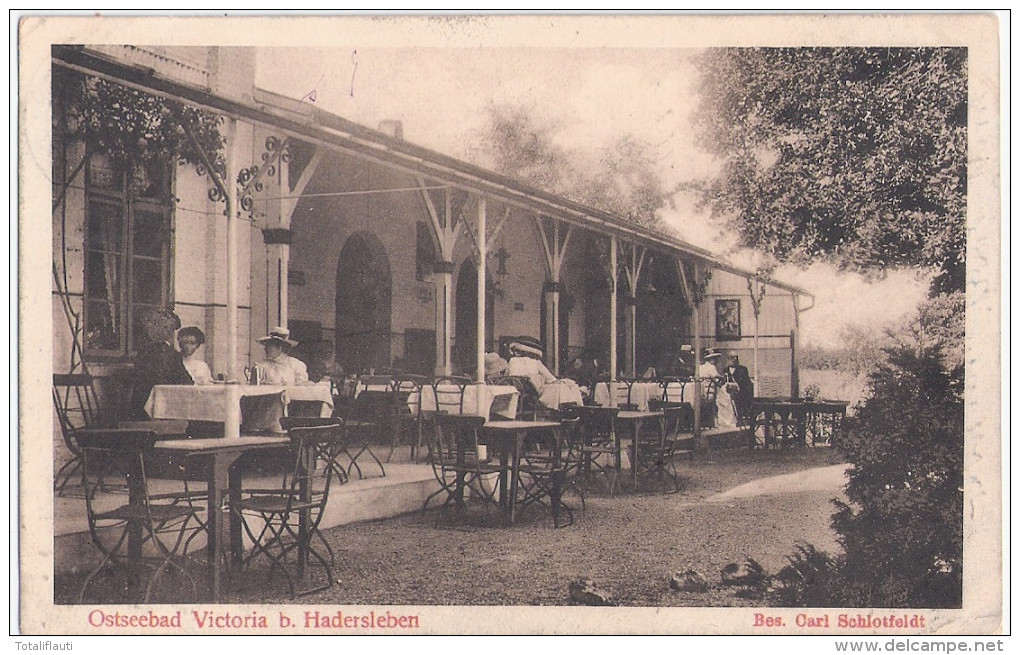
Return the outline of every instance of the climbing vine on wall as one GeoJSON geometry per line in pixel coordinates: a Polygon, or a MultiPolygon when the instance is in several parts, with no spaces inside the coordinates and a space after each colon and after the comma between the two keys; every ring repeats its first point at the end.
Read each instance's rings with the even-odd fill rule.
{"type": "Polygon", "coordinates": [[[69,73],[65,73],[55,78],[55,96],[61,94],[64,109],[62,129],[67,140],[84,140],[90,152],[104,153],[120,164],[126,164],[143,171],[172,163],[204,165],[202,153],[196,151],[195,141],[219,173],[225,170],[221,151],[225,142],[218,129],[223,120],[221,116],[194,108],[174,100],[160,97],[99,78],[69,73]],[[194,142],[187,131],[195,136],[194,142]]]}

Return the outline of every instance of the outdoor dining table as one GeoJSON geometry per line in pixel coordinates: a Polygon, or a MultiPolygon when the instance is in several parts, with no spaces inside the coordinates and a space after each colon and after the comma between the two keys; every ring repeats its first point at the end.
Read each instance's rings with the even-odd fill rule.
{"type": "Polygon", "coordinates": [[[752,408],[755,424],[754,429],[761,427],[764,432],[764,443],[766,447],[778,444],[781,448],[790,445],[807,445],[810,436],[812,445],[821,442],[829,442],[837,434],[848,405],[847,401],[814,401],[767,398],[755,398],[752,408]]]}
{"type": "MultiPolygon", "coordinates": [[[[462,413],[459,408],[444,406],[444,410],[457,414],[461,413],[488,417],[493,414],[509,419],[516,418],[520,394],[516,387],[507,385],[470,384],[464,387],[463,396],[462,413]]],[[[436,390],[427,385],[409,394],[407,403],[412,415],[417,415],[419,401],[423,412],[437,411],[436,390]]],[[[460,389],[455,385],[439,385],[439,392],[457,393],[460,389]]]]}
{"type": "MultiPolygon", "coordinates": [[[[520,482],[520,471],[521,459],[525,441],[529,435],[541,432],[552,432],[555,438],[554,459],[553,464],[557,466],[560,453],[561,423],[550,421],[527,421],[511,420],[509,421],[488,421],[484,424],[481,441],[498,452],[502,471],[499,480],[499,502],[506,515],[507,525],[513,527],[516,517],[516,498],[520,482]]],[[[552,504],[554,515],[558,510],[558,498],[553,498],[552,504]]]]}
{"type": "Polygon", "coordinates": [[[579,405],[583,404],[583,398],[580,389],[573,380],[565,379],[561,379],[544,385],[539,400],[540,404],[551,409],[558,409],[565,404],[574,404],[579,405]]]}
{"type": "MultiPolygon", "coordinates": [[[[632,443],[636,444],[642,427],[646,421],[655,420],[660,421],[664,420],[664,413],[660,411],[621,411],[616,414],[614,431],[616,450],[616,460],[615,464],[618,477],[622,472],[622,459],[623,455],[622,440],[623,427],[629,424],[632,429],[632,443]]],[[[636,486],[638,474],[637,458],[632,456],[630,464],[632,481],[636,486]]]]}
{"type": "Polygon", "coordinates": [[[812,446],[819,443],[830,443],[838,436],[850,402],[839,400],[815,400],[806,402],[807,410],[805,429],[805,438],[810,437],[812,446]]]}
{"type": "MultiPolygon", "coordinates": [[[[276,396],[283,399],[284,407],[280,408],[279,415],[285,415],[287,402],[291,400],[309,400],[322,402],[322,416],[329,416],[332,412],[333,401],[330,387],[326,385],[295,385],[291,386],[263,385],[214,384],[210,385],[155,385],[146,401],[145,410],[152,419],[182,419],[194,421],[224,422],[224,437],[229,438],[239,438],[242,419],[241,412],[241,397],[276,396]]],[[[283,432],[277,421],[272,425],[259,426],[271,431],[283,432]]]]}
{"type": "MultiPolygon", "coordinates": [[[[663,389],[657,381],[638,381],[631,383],[617,380],[616,384],[617,394],[617,405],[628,402],[637,406],[638,410],[645,412],[648,408],[648,400],[653,399],[663,399],[663,389]]],[[[596,403],[605,406],[610,406],[610,395],[608,382],[601,382],[596,385],[594,395],[596,403]]]]}
{"type": "Polygon", "coordinates": [[[153,448],[197,462],[206,471],[207,495],[207,529],[208,581],[213,601],[220,600],[222,593],[222,581],[221,558],[217,555],[225,538],[229,538],[232,565],[239,561],[242,547],[241,529],[239,520],[231,514],[229,522],[229,532],[224,530],[224,520],[222,510],[224,493],[229,490],[232,501],[239,500],[242,480],[242,467],[231,466],[245,453],[255,450],[286,447],[291,442],[287,436],[255,436],[236,438],[181,439],[158,441],[153,448]]]}

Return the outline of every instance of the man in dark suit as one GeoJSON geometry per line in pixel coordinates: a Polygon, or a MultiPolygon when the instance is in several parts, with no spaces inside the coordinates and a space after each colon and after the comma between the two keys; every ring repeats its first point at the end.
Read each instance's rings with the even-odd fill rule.
{"type": "Polygon", "coordinates": [[[133,381],[130,412],[132,420],[145,420],[149,418],[144,407],[153,386],[160,384],[193,384],[193,380],[184,365],[182,356],[170,343],[173,338],[174,328],[174,315],[166,310],[155,308],[142,312],[140,318],[147,343],[139,349],[134,359],[133,381]]]}
{"type": "Polygon", "coordinates": [[[739,364],[739,359],[734,355],[729,355],[725,371],[727,388],[734,402],[738,417],[747,416],[752,405],[754,393],[753,385],[746,367],[739,364]]]}

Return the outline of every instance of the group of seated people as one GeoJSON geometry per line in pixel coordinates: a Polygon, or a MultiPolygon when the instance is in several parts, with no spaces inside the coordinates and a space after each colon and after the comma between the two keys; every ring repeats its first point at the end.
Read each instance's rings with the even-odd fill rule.
{"type": "MultiPolygon", "coordinates": [[[[749,411],[754,392],[748,369],[740,364],[736,356],[714,349],[705,349],[698,374],[708,384],[712,384],[715,390],[715,397],[711,420],[715,427],[737,427],[739,417],[749,411]]],[[[493,379],[499,376],[526,377],[537,396],[541,396],[545,386],[559,380],[542,362],[543,351],[540,344],[521,339],[510,343],[508,347],[510,355],[508,361],[496,353],[487,353],[485,361],[486,379],[493,379]]],[[[587,350],[569,364],[567,375],[562,379],[577,385],[583,397],[592,398],[596,383],[609,379],[607,373],[599,368],[598,359],[587,350]]],[[[676,361],[663,368],[669,377],[690,378],[694,376],[694,352],[690,346],[683,346],[676,361]]],[[[659,379],[658,371],[650,367],[642,377],[649,379],[659,379]]]]}
{"type": "MultiPolygon", "coordinates": [[[[168,309],[150,308],[140,314],[140,327],[144,342],[133,358],[132,385],[130,412],[132,420],[145,420],[147,416],[144,407],[154,385],[205,385],[214,383],[214,377],[208,364],[196,354],[205,341],[205,333],[197,326],[182,327],[179,317],[168,309]],[[171,345],[176,330],[177,350],[171,345]]],[[[291,339],[287,328],[275,327],[265,336],[256,340],[265,348],[265,358],[255,364],[262,372],[261,381],[265,384],[291,386],[311,383],[308,367],[304,362],[288,352],[299,344],[291,339]]],[[[325,369],[319,377],[325,377],[325,369]]]]}
{"type": "Polygon", "coordinates": [[[736,427],[740,416],[747,415],[753,399],[753,385],[747,368],[739,364],[739,360],[733,355],[713,349],[709,349],[705,351],[698,377],[709,380],[715,385],[716,390],[715,427],[736,427]]]}
{"type": "MultiPolygon", "coordinates": [[[[172,311],[154,308],[141,313],[141,330],[146,342],[139,350],[134,360],[131,411],[133,419],[146,419],[144,406],[153,386],[160,384],[212,384],[214,379],[209,365],[196,354],[205,342],[205,335],[198,326],[181,327],[179,318],[172,311]],[[171,345],[176,330],[177,350],[171,345]]],[[[557,378],[543,362],[544,349],[540,341],[520,336],[506,346],[506,358],[495,352],[487,353],[484,360],[486,381],[509,377],[525,380],[525,391],[540,400],[547,386],[554,383],[573,385],[581,397],[592,398],[598,381],[607,379],[595,356],[588,349],[568,364],[566,377],[557,378]]],[[[274,327],[263,337],[255,340],[264,347],[265,357],[254,365],[260,369],[259,380],[265,384],[288,386],[316,383],[323,380],[344,378],[333,359],[331,347],[327,356],[317,356],[318,351],[309,352],[312,367],[290,353],[297,345],[286,328],[274,327]]],[[[716,388],[714,415],[716,427],[736,427],[738,416],[749,410],[753,396],[753,387],[747,368],[741,365],[735,356],[713,349],[706,349],[698,372],[701,379],[710,379],[716,388]]],[[[671,373],[680,373],[679,377],[691,377],[694,371],[693,352],[689,346],[684,346],[676,362],[666,368],[671,373]]],[[[658,378],[656,370],[650,367],[643,377],[651,379],[658,378]]]]}
{"type": "MultiPolygon", "coordinates": [[[[509,377],[525,381],[523,392],[534,397],[537,402],[553,409],[551,400],[543,400],[543,395],[549,384],[555,384],[577,386],[577,382],[569,377],[557,378],[543,362],[544,349],[540,341],[524,337],[520,337],[507,344],[506,348],[508,356],[505,360],[499,353],[491,352],[487,353],[484,360],[486,381],[490,382],[509,377]]],[[[582,391],[578,390],[576,394],[579,398],[582,391]]]]}
{"type": "MultiPolygon", "coordinates": [[[[752,382],[747,368],[739,363],[738,356],[712,348],[703,349],[701,362],[698,373],[704,384],[711,384],[715,393],[715,401],[711,409],[713,415],[711,419],[714,427],[737,427],[738,417],[745,415],[750,409],[754,394],[752,382]]],[[[672,369],[680,373],[671,377],[694,378],[694,350],[685,344],[681,349],[676,365],[672,369]]],[[[641,377],[648,379],[658,378],[656,370],[650,367],[641,377]]]]}

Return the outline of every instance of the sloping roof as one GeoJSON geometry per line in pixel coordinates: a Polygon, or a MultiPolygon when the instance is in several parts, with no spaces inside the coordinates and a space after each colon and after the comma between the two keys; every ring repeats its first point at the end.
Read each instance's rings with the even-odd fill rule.
{"type": "Polygon", "coordinates": [[[212,93],[205,89],[161,76],[151,69],[126,63],[79,46],[54,46],[52,50],[54,63],[241,120],[256,125],[272,128],[309,142],[376,161],[402,171],[427,177],[470,192],[481,194],[551,217],[625,239],[646,246],[700,260],[714,268],[761,281],[794,294],[812,296],[807,290],[765,277],[733,265],[708,250],[636,224],[621,217],[579,203],[472,164],[414,144],[353,122],[305,103],[283,102],[245,102],[212,93]]]}

